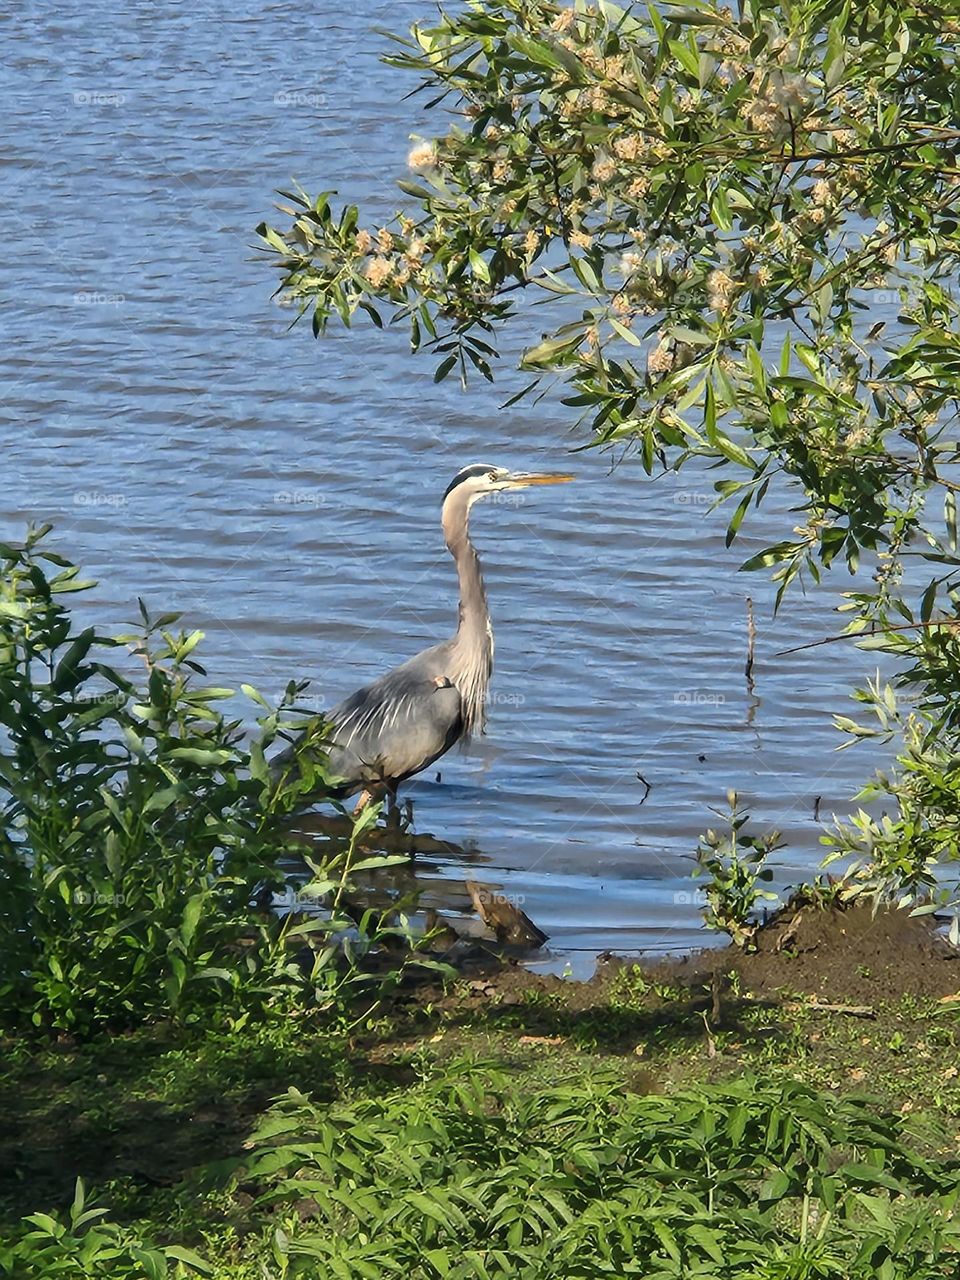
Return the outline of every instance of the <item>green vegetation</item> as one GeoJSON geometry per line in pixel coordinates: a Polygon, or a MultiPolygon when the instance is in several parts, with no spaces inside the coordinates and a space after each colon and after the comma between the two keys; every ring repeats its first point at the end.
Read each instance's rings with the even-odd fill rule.
{"type": "Polygon", "coordinates": [[[757,929],[756,908],[761,901],[775,901],[777,895],[761,888],[760,884],[772,880],[772,871],[765,865],[769,856],[780,844],[779,833],[773,832],[763,836],[749,836],[743,832],[750,816],[739,806],[737,794],[733,790],[727,794],[730,807],[729,835],[723,836],[709,828],[701,838],[697,851],[697,864],[693,876],[706,876],[704,922],[707,928],[725,931],[737,945],[746,946],[757,929]]]}
{"type": "Polygon", "coordinates": [[[314,875],[300,897],[325,911],[279,914],[269,908],[285,882],[280,859],[304,860],[304,850],[290,832],[289,814],[307,796],[323,796],[322,723],[295,713],[302,686],[291,685],[275,710],[249,685],[243,691],[263,711],[253,737],[215,706],[233,695],[232,689],[196,685],[204,673],[195,656],[201,633],[174,633],[175,613],[152,619],[141,601],[142,631],[119,639],[76,627],[62,598],[87,587],[75,567],[45,544],[46,529],[31,531],[23,547],[0,546],[0,773],[4,795],[0,847],[4,891],[0,911],[0,1014],[7,1026],[29,1021],[38,1027],[80,1030],[106,1025],[119,1028],[147,1020],[243,1017],[289,999],[328,1004],[342,984],[356,984],[361,955],[397,924],[388,913],[367,913],[359,924],[343,909],[349,876],[403,859],[356,857],[361,839],[378,815],[372,807],[358,820],[348,843],[322,864],[306,859],[314,875]],[[281,773],[268,767],[265,753],[275,740],[299,729],[296,761],[281,773]],[[135,668],[128,672],[102,659],[129,645],[135,668]],[[338,947],[338,936],[350,933],[349,947],[338,947]]]}
{"type": "Polygon", "coordinates": [[[249,1173],[268,1182],[267,1202],[290,1207],[310,1196],[309,1222],[301,1227],[294,1217],[276,1241],[276,1252],[292,1274],[311,1274],[306,1258],[321,1260],[320,1274],[467,1278],[636,1276],[799,1277],[828,1274],[873,1275],[877,1264],[894,1258],[886,1276],[953,1275],[960,1243],[960,1221],[951,1218],[960,1185],[960,1171],[938,1168],[911,1152],[897,1123],[877,1119],[868,1101],[826,1099],[797,1084],[763,1085],[749,1077],[732,1085],[681,1089],[669,1098],[624,1095],[620,1080],[603,1074],[530,1093],[485,1063],[461,1071],[450,1068],[442,1080],[384,1100],[318,1110],[296,1091],[278,1103],[254,1137],[249,1173]]]}
{"type": "Polygon", "coordinates": [[[129,1277],[164,1275],[159,1260],[146,1264],[138,1251],[167,1249],[167,1275],[211,1274],[224,1280],[278,1280],[285,1276],[507,1276],[694,1275],[784,1277],[952,1276],[960,1259],[957,1214],[960,1083],[956,1075],[957,1007],[926,998],[879,1003],[870,1022],[820,1011],[799,993],[754,1002],[746,990],[750,974],[723,973],[721,1009],[702,985],[625,966],[586,987],[505,971],[480,995],[465,981],[450,991],[416,989],[359,1033],[315,1015],[250,1022],[238,1030],[160,1027],[82,1042],[11,1047],[0,1075],[0,1238],[0,1276],[76,1275],[53,1259],[101,1256],[86,1274],[129,1277]],[[110,1207],[106,1222],[69,1226],[76,1171],[84,1177],[86,1207],[110,1207]],[[25,1198],[61,1224],[57,1242],[48,1221],[13,1230],[25,1198]]]}

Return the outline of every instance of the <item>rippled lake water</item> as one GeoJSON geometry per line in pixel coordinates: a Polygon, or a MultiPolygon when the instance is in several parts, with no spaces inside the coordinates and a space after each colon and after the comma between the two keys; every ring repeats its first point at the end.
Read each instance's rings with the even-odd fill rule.
{"type": "Polygon", "coordinates": [[[557,405],[498,407],[518,384],[507,369],[496,386],[433,385],[430,359],[409,357],[406,337],[362,327],[318,343],[271,299],[274,279],[254,254],[254,228],[291,178],[363,203],[373,224],[391,211],[412,133],[430,133],[402,75],[377,61],[389,44],[374,28],[402,29],[429,12],[427,0],[333,6],[206,0],[167,4],[90,2],[65,8],[27,3],[3,16],[5,127],[0,159],[8,237],[0,264],[5,338],[1,348],[5,437],[1,535],[16,538],[27,519],[54,521],[59,544],[101,581],[93,597],[77,603],[109,623],[130,622],[138,593],[159,609],[177,607],[206,632],[205,661],[217,684],[247,680],[274,695],[293,677],[310,677],[323,707],[453,628],[456,581],[439,532],[439,499],[453,472],[472,460],[576,471],[578,483],[476,508],[472,528],[484,560],[498,642],[489,736],[408,786],[418,826],[466,849],[429,867],[455,894],[465,872],[510,890],[551,937],[552,957],[583,962],[599,949],[679,949],[703,940],[688,856],[731,785],[747,799],[759,824],[782,829],[781,884],[810,874],[821,856],[814,810],[843,812],[874,763],[862,749],[838,754],[831,716],[870,669],[869,657],[842,645],[777,658],[778,651],[836,631],[840,574],[811,599],[795,595],[775,621],[770,584],[736,566],[795,522],[782,503],[759,515],[743,542],[725,550],[723,513],[710,514],[711,484],[704,474],[647,481],[638,465],[590,452],[570,456],[569,413],[557,405]],[[754,692],[744,682],[747,594],[758,620],[754,692]]]}

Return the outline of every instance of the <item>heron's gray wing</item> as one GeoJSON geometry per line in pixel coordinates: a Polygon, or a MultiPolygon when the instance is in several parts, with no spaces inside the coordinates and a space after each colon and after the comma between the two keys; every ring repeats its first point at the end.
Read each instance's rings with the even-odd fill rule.
{"type": "Polygon", "coordinates": [[[447,751],[463,733],[460,693],[444,674],[431,674],[432,665],[421,661],[428,655],[422,655],[351,695],[330,713],[332,728],[329,750],[329,774],[353,785],[384,781],[396,782],[422,770],[447,751]]]}

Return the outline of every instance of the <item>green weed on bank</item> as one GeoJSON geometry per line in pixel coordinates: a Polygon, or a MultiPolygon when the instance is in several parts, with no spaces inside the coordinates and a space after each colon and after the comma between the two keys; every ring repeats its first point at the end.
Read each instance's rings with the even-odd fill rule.
{"type": "Polygon", "coordinates": [[[581,1280],[633,1276],[654,1280],[913,1280],[955,1277],[960,1263],[960,1161],[928,1159],[903,1120],[883,1113],[866,1096],[831,1097],[794,1081],[747,1077],[734,1083],[684,1086],[671,1095],[638,1095],[602,1069],[535,1086],[492,1063],[460,1060],[414,1087],[320,1104],[293,1088],[266,1113],[243,1151],[238,1149],[229,1186],[216,1194],[216,1204],[240,1229],[204,1229],[202,1212],[177,1218],[179,1230],[152,1221],[120,1226],[79,1196],[63,1215],[31,1214],[15,1244],[0,1247],[0,1274],[38,1280],[67,1275],[164,1280],[201,1274],[225,1280],[293,1280],[408,1276],[413,1280],[581,1280]]]}
{"type": "Polygon", "coordinates": [[[879,1115],[865,1098],[833,1099],[794,1082],[742,1082],[682,1089],[672,1097],[630,1095],[619,1080],[597,1077],[560,1087],[525,1090],[488,1064],[462,1066],[419,1089],[350,1105],[318,1106],[296,1090],[280,1101],[256,1132],[246,1174],[281,1220],[273,1239],[275,1276],[400,1276],[481,1280],[511,1277],[565,1280],[634,1275],[656,1280],[693,1276],[727,1280],[806,1280],[815,1277],[880,1277],[884,1280],[955,1276],[960,1262],[960,1224],[955,1215],[960,1177],[956,1163],[935,1165],[917,1154],[900,1121],[879,1115]]]}

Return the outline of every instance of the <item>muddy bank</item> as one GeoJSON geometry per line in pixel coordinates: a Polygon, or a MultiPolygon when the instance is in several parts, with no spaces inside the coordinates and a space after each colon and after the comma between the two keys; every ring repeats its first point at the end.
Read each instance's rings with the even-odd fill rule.
{"type": "Polygon", "coordinates": [[[511,992],[532,989],[563,993],[564,1002],[574,1008],[593,1002],[625,968],[636,968],[654,984],[667,984],[700,993],[714,989],[756,999],[784,1000],[799,997],[815,1003],[873,1006],[898,1002],[905,998],[942,1000],[956,993],[960,1005],[960,953],[947,943],[932,915],[912,917],[905,912],[885,908],[874,914],[869,905],[855,904],[842,908],[789,902],[755,934],[753,949],[746,951],[734,946],[706,948],[673,959],[627,960],[612,956],[602,958],[592,979],[582,982],[529,972],[519,961],[519,953],[475,947],[461,958],[447,953],[478,990],[487,989],[508,997],[511,992]]]}
{"type": "Polygon", "coordinates": [[[702,982],[717,974],[738,974],[743,991],[762,997],[794,992],[824,1002],[881,1003],[899,1000],[905,996],[938,999],[960,991],[960,953],[944,940],[932,915],[911,917],[905,911],[883,910],[874,914],[866,903],[841,909],[789,903],[755,935],[756,949],[747,953],[733,946],[698,953],[655,967],[686,983],[702,982]]]}

